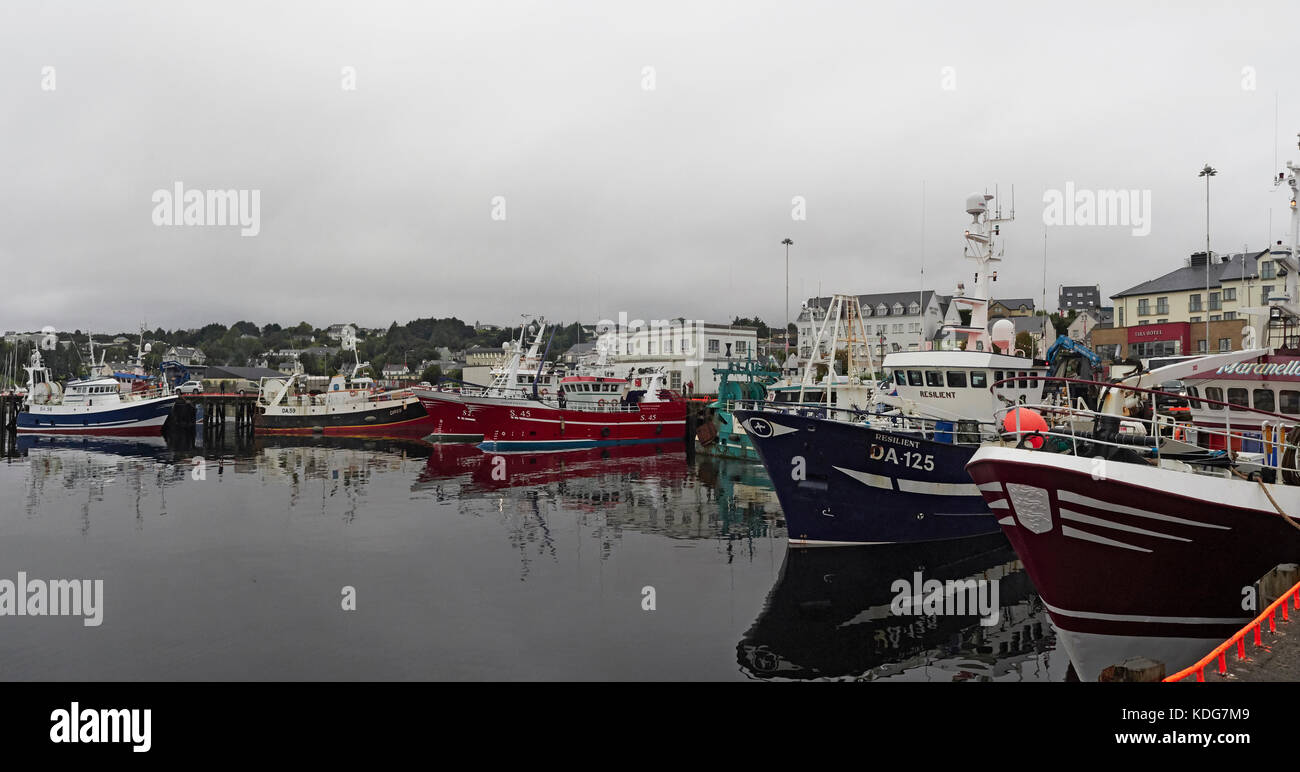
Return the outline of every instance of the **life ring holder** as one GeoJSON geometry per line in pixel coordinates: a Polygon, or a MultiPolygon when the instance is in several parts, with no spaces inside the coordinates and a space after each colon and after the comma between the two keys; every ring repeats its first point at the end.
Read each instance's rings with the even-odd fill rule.
{"type": "Polygon", "coordinates": [[[597,402],[598,406],[604,407],[606,405],[606,401],[604,398],[600,398],[597,402]]]}

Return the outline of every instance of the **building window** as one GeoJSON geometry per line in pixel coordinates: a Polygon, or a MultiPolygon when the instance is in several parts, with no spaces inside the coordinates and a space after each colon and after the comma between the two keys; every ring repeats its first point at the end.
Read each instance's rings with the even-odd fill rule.
{"type": "Polygon", "coordinates": [[[900,334],[904,332],[904,326],[901,322],[893,325],[892,332],[896,334],[900,334]]]}
{"type": "Polygon", "coordinates": [[[1202,321],[1202,317],[1198,316],[1194,316],[1190,317],[1190,322],[1193,323],[1198,323],[1202,321]]]}
{"type": "Polygon", "coordinates": [[[720,344],[718,339],[708,339],[707,344],[707,351],[710,353],[718,353],[720,349],[720,344]]]}
{"type": "Polygon", "coordinates": [[[1236,320],[1237,316],[1236,312],[1228,311],[1229,312],[1224,312],[1223,316],[1223,320],[1236,320]]]}
{"type": "Polygon", "coordinates": [[[1146,297],[1138,300],[1137,314],[1142,315],[1147,315],[1151,313],[1149,301],[1146,297]]]}
{"type": "Polygon", "coordinates": [[[747,342],[743,340],[735,341],[734,348],[737,354],[743,354],[747,352],[747,342]]]}
{"type": "Polygon", "coordinates": [[[1219,352],[1227,352],[1231,350],[1231,344],[1229,338],[1219,338],[1219,352]]]}
{"type": "Polygon", "coordinates": [[[1262,302],[1267,302],[1271,297],[1274,287],[1273,285],[1262,285],[1261,298],[1262,302]]]}
{"type": "Polygon", "coordinates": [[[1224,288],[1222,291],[1222,299],[1225,301],[1236,301],[1236,288],[1224,288]]]}
{"type": "Polygon", "coordinates": [[[1202,300],[1202,296],[1199,294],[1194,294],[1189,296],[1189,305],[1188,307],[1190,312],[1196,312],[1203,311],[1202,300]]]}
{"type": "Polygon", "coordinates": [[[888,308],[882,303],[876,307],[876,316],[885,316],[888,312],[888,308]]]}
{"type": "Polygon", "coordinates": [[[1211,292],[1209,295],[1209,310],[1221,310],[1220,292],[1211,292]]]}
{"type": "Polygon", "coordinates": [[[1168,318],[1160,318],[1156,320],[1157,325],[1158,324],[1164,324],[1168,322],[1168,318]]]}
{"type": "Polygon", "coordinates": [[[908,310],[909,315],[915,315],[919,313],[920,307],[918,303],[914,302],[909,305],[908,310]]]}
{"type": "Polygon", "coordinates": [[[1197,352],[1203,354],[1207,353],[1207,342],[1205,339],[1197,340],[1197,352]]]}
{"type": "Polygon", "coordinates": [[[1271,261],[1260,261],[1260,279],[1274,279],[1276,276],[1276,266],[1275,262],[1270,260],[1271,261]]]}
{"type": "Polygon", "coordinates": [[[1158,297],[1156,304],[1156,313],[1161,314],[1167,314],[1169,311],[1168,297],[1158,297]]]}
{"type": "Polygon", "coordinates": [[[1119,309],[1119,326],[1124,328],[1125,324],[1125,307],[1121,306],[1119,309]]]}
{"type": "Polygon", "coordinates": [[[904,309],[901,303],[896,303],[892,308],[892,313],[895,315],[901,315],[904,309]]]}

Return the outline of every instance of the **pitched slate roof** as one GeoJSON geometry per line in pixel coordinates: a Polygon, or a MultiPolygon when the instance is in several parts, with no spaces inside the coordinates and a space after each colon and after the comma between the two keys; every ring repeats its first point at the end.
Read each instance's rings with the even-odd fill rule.
{"type": "MultiPolygon", "coordinates": [[[[904,310],[902,315],[907,315],[907,309],[913,302],[917,302],[922,308],[927,306],[935,292],[931,290],[919,291],[914,290],[903,292],[880,293],[857,295],[860,305],[865,309],[869,306],[871,310],[871,316],[881,316],[876,311],[877,307],[883,303],[887,310],[885,316],[893,315],[893,305],[902,303],[904,310]]],[[[833,298],[827,297],[818,297],[810,300],[808,305],[824,309],[828,308],[833,298]]]]}
{"type": "MultiPolygon", "coordinates": [[[[1112,298],[1168,292],[1180,292],[1206,288],[1206,267],[1202,264],[1184,266],[1154,279],[1142,283],[1110,296],[1112,298]]],[[[1210,289],[1219,287],[1223,281],[1240,279],[1244,268],[1245,278],[1258,278],[1258,262],[1261,257],[1267,254],[1267,250],[1261,252],[1239,253],[1218,256],[1221,261],[1210,266],[1210,289]]]]}

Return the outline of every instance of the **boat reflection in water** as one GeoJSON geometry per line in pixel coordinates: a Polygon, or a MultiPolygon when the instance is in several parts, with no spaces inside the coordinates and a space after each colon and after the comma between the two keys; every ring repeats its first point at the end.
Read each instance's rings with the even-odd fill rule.
{"type": "Polygon", "coordinates": [[[761,614],[737,646],[738,664],[747,675],[758,679],[939,680],[1065,680],[1067,657],[1055,655],[1055,633],[1028,577],[1012,548],[1000,533],[986,536],[921,544],[878,545],[829,549],[791,547],[761,614]],[[917,571],[927,580],[997,580],[999,609],[997,623],[986,627],[976,615],[898,615],[893,611],[897,580],[912,582],[917,571]]]}
{"type": "Polygon", "coordinates": [[[456,500],[465,503],[492,497],[502,512],[507,506],[540,512],[543,505],[603,518],[610,535],[617,536],[622,529],[686,539],[768,537],[785,535],[774,492],[759,464],[689,458],[684,442],[616,446],[556,451],[486,452],[471,444],[434,444],[414,489],[431,492],[438,501],[456,500]]]}

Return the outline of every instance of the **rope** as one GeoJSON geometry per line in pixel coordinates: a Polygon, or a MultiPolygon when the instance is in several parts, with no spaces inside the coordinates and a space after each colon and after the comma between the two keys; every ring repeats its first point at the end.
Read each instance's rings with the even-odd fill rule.
{"type": "MultiPolygon", "coordinates": [[[[1295,519],[1286,514],[1271,494],[1263,480],[1256,479],[1256,481],[1276,511],[1283,519],[1287,523],[1298,530],[1300,530],[1300,526],[1295,519]]],[[[1237,470],[1232,468],[1232,473],[1248,481],[1250,479],[1237,470]]]]}

